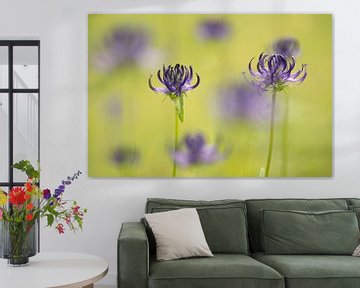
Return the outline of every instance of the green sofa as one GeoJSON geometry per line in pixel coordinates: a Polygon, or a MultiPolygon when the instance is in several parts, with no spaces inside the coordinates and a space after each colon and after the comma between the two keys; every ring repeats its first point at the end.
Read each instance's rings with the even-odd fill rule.
{"type": "Polygon", "coordinates": [[[123,223],[118,240],[118,288],[264,288],[360,288],[360,257],[353,257],[349,251],[356,247],[359,237],[359,230],[357,216],[360,212],[360,199],[271,199],[203,201],[158,199],[147,199],[145,213],[162,212],[182,208],[193,207],[197,209],[206,239],[214,257],[185,259],[160,262],[155,260],[156,249],[154,236],[143,220],[136,223],[123,223]],[[325,223],[329,227],[337,227],[346,231],[355,231],[344,241],[340,235],[323,239],[325,243],[317,243],[321,237],[306,232],[310,245],[302,245],[301,232],[314,222],[319,224],[319,234],[325,223]],[[285,239],[278,239],[277,230],[284,232],[285,239]],[[277,228],[265,233],[264,226],[277,228]],[[304,225],[288,225],[296,222],[298,218],[304,225]],[[284,243],[284,254],[279,248],[279,244],[284,243]],[[319,256],[311,251],[320,248],[319,256]],[[287,249],[294,251],[294,255],[288,254],[287,249]],[[267,251],[278,251],[276,255],[267,251]],[[300,214],[296,211],[309,211],[300,214]],[[279,221],[279,230],[276,221],[279,221]],[[342,245],[346,247],[341,251],[342,245]]]}

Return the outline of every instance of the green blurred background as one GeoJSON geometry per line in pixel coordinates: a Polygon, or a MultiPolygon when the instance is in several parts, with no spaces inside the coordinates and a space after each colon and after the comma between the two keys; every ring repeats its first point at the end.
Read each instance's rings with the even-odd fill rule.
{"type": "MultiPolygon", "coordinates": [[[[226,151],[225,160],[208,165],[197,165],[178,169],[177,177],[259,177],[261,168],[265,167],[269,134],[269,116],[260,120],[228,119],[219,112],[220,92],[223,87],[243,80],[242,72],[248,73],[248,62],[264,51],[269,51],[274,40],[287,36],[294,37],[300,41],[301,53],[297,60],[297,67],[302,63],[308,64],[308,77],[303,84],[291,87],[277,96],[275,139],[270,177],[332,177],[332,16],[327,14],[279,14],[259,15],[243,14],[225,15],[189,14],[115,15],[95,14],[88,17],[88,53],[89,57],[88,78],[88,169],[90,177],[171,177],[173,163],[170,154],[174,140],[174,104],[167,98],[150,90],[148,86],[148,77],[164,65],[179,63],[192,66],[201,78],[201,84],[194,90],[188,92],[185,101],[185,122],[180,124],[180,139],[187,133],[202,132],[210,144],[218,144],[221,152],[226,151]],[[109,65],[110,60],[106,59],[111,33],[122,27],[133,27],[147,34],[146,47],[138,60],[115,66],[109,65]],[[199,25],[208,19],[225,22],[229,30],[227,37],[220,39],[203,39],[199,34],[199,25]],[[289,104],[288,140],[286,145],[287,159],[284,164],[283,120],[286,97],[289,104]]],[[[159,87],[160,83],[153,76],[153,85],[159,87]]]]}

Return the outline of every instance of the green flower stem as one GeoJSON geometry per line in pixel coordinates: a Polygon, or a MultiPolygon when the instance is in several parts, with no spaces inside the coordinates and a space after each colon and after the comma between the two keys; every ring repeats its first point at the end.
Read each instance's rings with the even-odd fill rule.
{"type": "MultiPolygon", "coordinates": [[[[174,147],[176,152],[178,149],[178,136],[179,124],[179,120],[178,113],[176,107],[175,108],[175,138],[174,147]]],[[[176,177],[177,168],[177,164],[174,158],[173,163],[173,169],[172,176],[175,177],[176,177]]]]}
{"type": "Polygon", "coordinates": [[[17,223],[18,222],[11,222],[13,223],[8,223],[9,227],[9,231],[11,244],[11,254],[13,258],[19,258],[24,257],[26,256],[27,246],[27,241],[28,231],[26,231],[26,223],[21,222],[17,223]]]}
{"type": "Polygon", "coordinates": [[[273,150],[274,134],[274,120],[275,116],[276,96],[276,89],[273,89],[272,98],[271,116],[270,131],[269,145],[267,159],[265,171],[265,177],[269,177],[271,163],[273,150]]]}
{"type": "Polygon", "coordinates": [[[283,176],[287,176],[288,164],[288,131],[289,111],[289,99],[288,95],[284,95],[285,97],[285,108],[282,131],[282,154],[281,171],[281,175],[283,176]]]}

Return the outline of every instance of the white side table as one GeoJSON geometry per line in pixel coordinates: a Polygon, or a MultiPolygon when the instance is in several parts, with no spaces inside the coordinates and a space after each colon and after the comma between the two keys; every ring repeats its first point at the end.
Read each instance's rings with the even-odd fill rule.
{"type": "Polygon", "coordinates": [[[69,253],[39,253],[35,256],[30,258],[29,265],[21,267],[8,267],[5,259],[0,259],[0,287],[3,288],[80,288],[94,288],[94,283],[104,277],[108,271],[108,264],[104,259],[91,255],[76,253],[69,253]]]}

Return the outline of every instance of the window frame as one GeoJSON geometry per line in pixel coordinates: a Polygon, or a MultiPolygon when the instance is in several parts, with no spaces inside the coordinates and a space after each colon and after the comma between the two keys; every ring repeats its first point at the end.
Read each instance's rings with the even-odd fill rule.
{"type": "MultiPolygon", "coordinates": [[[[38,152],[37,159],[40,163],[40,74],[40,40],[0,40],[0,47],[8,47],[8,88],[0,88],[0,93],[7,94],[8,104],[8,167],[8,174],[7,181],[3,182],[0,181],[0,187],[6,187],[9,192],[13,186],[23,186],[26,182],[14,182],[14,169],[12,166],[14,163],[14,94],[19,93],[36,93],[38,96],[38,109],[37,114],[38,120],[37,127],[38,131],[37,140],[37,144],[38,152]],[[38,72],[38,84],[36,89],[14,89],[14,57],[13,53],[14,47],[18,47],[20,46],[37,47],[38,51],[38,72]]],[[[37,229],[37,249],[40,253],[40,229],[37,229]]],[[[39,226],[40,222],[40,218],[38,218],[37,223],[39,226]]]]}
{"type": "Polygon", "coordinates": [[[38,96],[38,116],[37,114],[38,122],[38,138],[38,151],[37,160],[40,161],[40,40],[0,40],[0,47],[8,47],[8,88],[0,88],[0,93],[7,94],[8,102],[8,171],[8,181],[0,182],[0,187],[7,187],[9,192],[13,186],[21,186],[25,184],[25,182],[14,181],[14,168],[11,167],[14,163],[14,98],[14,94],[19,93],[36,93],[38,96]],[[28,88],[22,89],[14,88],[14,64],[13,53],[14,47],[18,47],[20,46],[37,47],[38,51],[38,83],[37,88],[28,88]]]}

